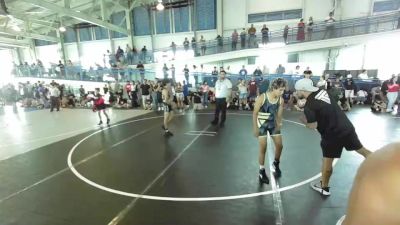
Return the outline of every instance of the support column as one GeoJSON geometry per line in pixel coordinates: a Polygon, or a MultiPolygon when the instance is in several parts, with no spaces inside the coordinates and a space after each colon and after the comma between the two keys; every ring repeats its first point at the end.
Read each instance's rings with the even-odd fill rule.
{"type": "Polygon", "coordinates": [[[152,51],[154,51],[154,33],[155,35],[154,20],[155,22],[154,16],[150,7],[148,7],[149,18],[151,19],[149,21],[150,25],[149,23],[150,28],[151,42],[152,51]]]}
{"type": "Polygon", "coordinates": [[[189,11],[190,13],[190,18],[189,16],[191,28],[194,34],[196,41],[198,40],[197,31],[197,17],[196,4],[197,0],[191,0],[192,4],[189,11]]]}
{"type": "MultiPolygon", "coordinates": [[[[102,20],[104,21],[108,21],[109,23],[109,18],[107,16],[107,8],[105,0],[100,0],[100,4],[102,20]]],[[[110,44],[110,50],[113,55],[115,51],[115,47],[112,39],[112,33],[108,28],[108,33],[110,44]]]]}
{"type": "MultiPolygon", "coordinates": [[[[31,57],[35,62],[37,59],[37,55],[35,46],[34,41],[32,38],[27,38],[27,39],[29,43],[29,52],[31,57]]],[[[25,28],[26,32],[30,32],[31,28],[31,24],[27,21],[24,21],[25,28]]]]}
{"type": "Polygon", "coordinates": [[[66,56],[65,52],[64,39],[64,34],[62,33],[58,30],[57,31],[57,38],[59,38],[59,42],[58,46],[59,46],[61,53],[60,51],[61,55],[61,60],[62,60],[64,65],[66,65],[66,56]]]}
{"type": "Polygon", "coordinates": [[[76,38],[77,42],[76,42],[78,57],[80,64],[81,62],[82,52],[81,48],[80,39],[80,37],[77,29],[75,33],[76,34],[76,38]]]}
{"type": "MultiPolygon", "coordinates": [[[[134,45],[134,40],[133,38],[134,34],[132,20],[132,12],[129,10],[125,10],[126,19],[126,23],[128,32],[128,43],[132,48],[134,45]]],[[[129,3],[132,4],[132,2],[129,3]]]]}
{"type": "Polygon", "coordinates": [[[366,52],[366,44],[364,44],[363,47],[363,51],[362,62],[361,69],[362,71],[365,67],[366,52]]]}
{"type": "Polygon", "coordinates": [[[217,29],[217,34],[224,36],[223,33],[223,4],[223,0],[217,0],[216,11],[217,11],[216,16],[217,14],[217,27],[216,25],[217,29]]]}

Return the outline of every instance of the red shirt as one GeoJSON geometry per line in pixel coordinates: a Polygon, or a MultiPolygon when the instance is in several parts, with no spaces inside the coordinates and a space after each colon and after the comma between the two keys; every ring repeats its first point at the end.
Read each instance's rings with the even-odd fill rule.
{"type": "Polygon", "coordinates": [[[400,86],[397,84],[388,84],[388,92],[398,92],[400,90],[400,86]]]}
{"type": "Polygon", "coordinates": [[[97,106],[105,104],[104,103],[104,99],[102,97],[98,98],[96,101],[95,99],[95,104],[94,102],[95,106],[97,106]]]}
{"type": "Polygon", "coordinates": [[[250,94],[256,94],[257,92],[257,85],[256,81],[250,81],[249,86],[249,90],[250,94]]]}
{"type": "Polygon", "coordinates": [[[132,87],[131,84],[127,84],[125,88],[126,88],[127,92],[131,92],[132,91],[132,87]]]}

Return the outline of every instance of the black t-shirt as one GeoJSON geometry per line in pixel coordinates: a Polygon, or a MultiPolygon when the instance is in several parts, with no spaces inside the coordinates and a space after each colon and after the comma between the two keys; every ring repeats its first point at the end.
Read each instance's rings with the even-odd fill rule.
{"type": "Polygon", "coordinates": [[[293,94],[291,90],[285,91],[287,90],[285,90],[282,96],[285,101],[290,99],[291,95],[293,94]]]}
{"type": "Polygon", "coordinates": [[[317,128],[323,139],[335,139],[343,137],[354,131],[354,127],[343,111],[339,107],[331,95],[330,95],[324,90],[320,90],[315,92],[308,96],[307,101],[305,105],[304,112],[308,123],[312,123],[317,122],[318,126],[317,128]]]}
{"type": "Polygon", "coordinates": [[[152,87],[150,85],[146,84],[142,84],[141,87],[142,91],[142,95],[149,95],[150,94],[149,89],[152,87]]]}
{"type": "Polygon", "coordinates": [[[356,91],[356,87],[353,80],[351,79],[346,79],[344,82],[343,87],[344,85],[345,90],[352,90],[356,91]]]}
{"type": "Polygon", "coordinates": [[[184,72],[185,75],[189,75],[189,69],[188,68],[184,68],[183,72],[184,72]]]}

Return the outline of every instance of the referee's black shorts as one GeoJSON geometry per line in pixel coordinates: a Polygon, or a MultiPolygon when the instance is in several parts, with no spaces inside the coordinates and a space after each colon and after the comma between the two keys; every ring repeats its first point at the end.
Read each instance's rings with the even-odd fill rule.
{"type": "Polygon", "coordinates": [[[338,138],[333,137],[331,138],[322,138],[321,142],[321,146],[323,153],[323,157],[326,158],[340,158],[342,153],[343,148],[346,148],[347,151],[360,150],[363,146],[360,141],[354,129],[352,132],[342,137],[338,138]]]}

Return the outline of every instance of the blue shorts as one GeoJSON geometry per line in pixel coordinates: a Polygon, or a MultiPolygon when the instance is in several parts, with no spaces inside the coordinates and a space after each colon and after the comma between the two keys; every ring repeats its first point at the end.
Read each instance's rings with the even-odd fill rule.
{"type": "Polygon", "coordinates": [[[273,127],[265,126],[264,125],[259,128],[259,137],[264,137],[268,135],[269,132],[270,136],[282,135],[281,134],[281,132],[275,129],[277,128],[273,127]]]}
{"type": "Polygon", "coordinates": [[[247,93],[240,93],[239,95],[239,99],[247,99],[247,93]]]}

